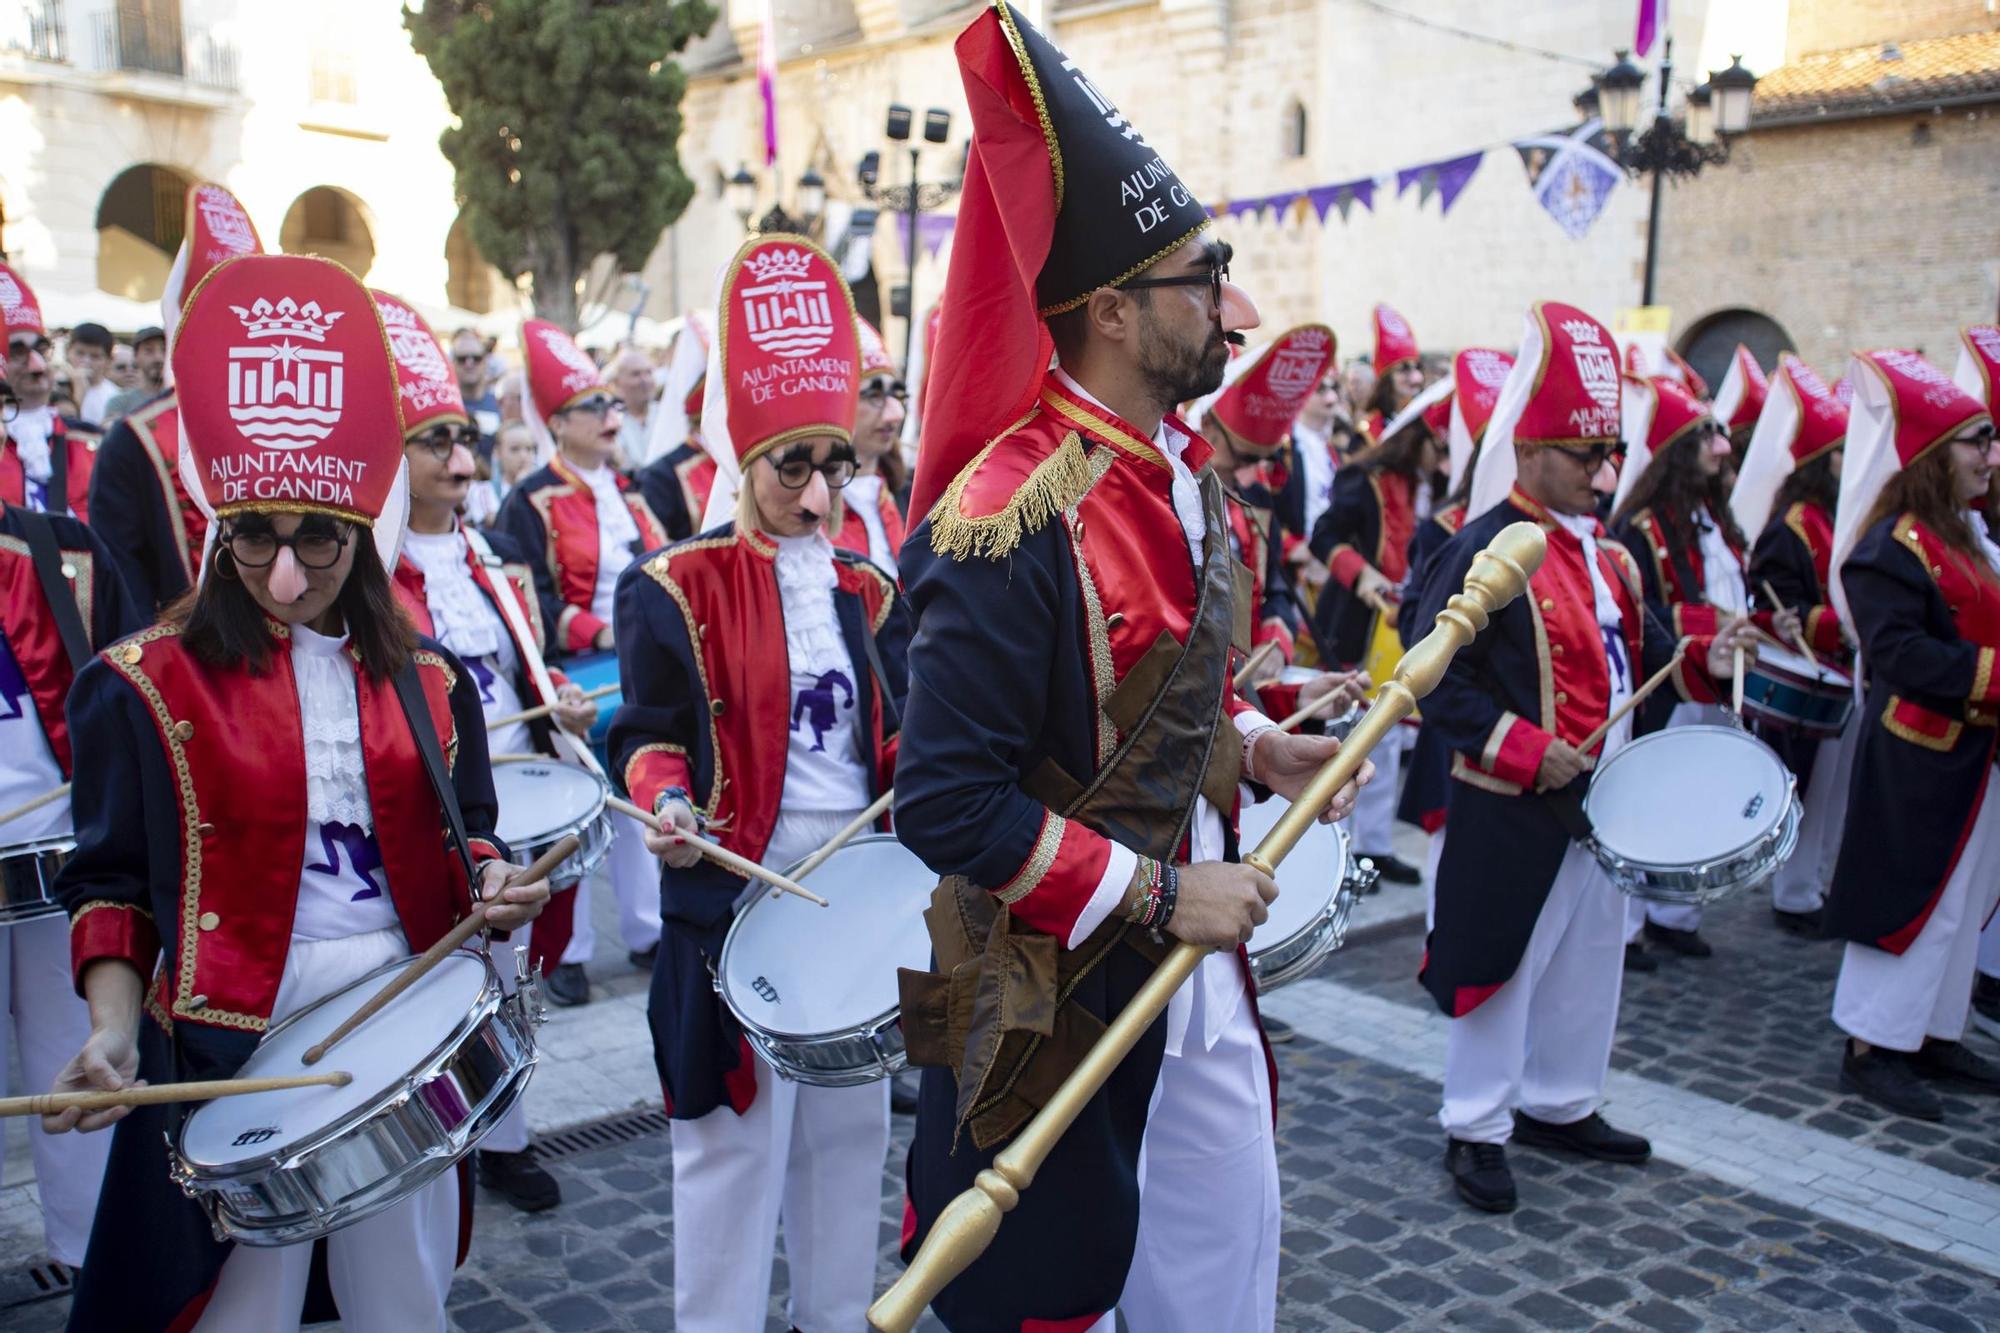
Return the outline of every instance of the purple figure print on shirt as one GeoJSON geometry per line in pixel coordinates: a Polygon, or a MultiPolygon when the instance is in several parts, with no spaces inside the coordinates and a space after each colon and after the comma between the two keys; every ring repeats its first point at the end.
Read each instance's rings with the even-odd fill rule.
{"type": "Polygon", "coordinates": [[[345,868],[365,886],[350,896],[350,901],[360,901],[382,897],[383,887],[375,872],[383,869],[383,859],[374,835],[360,826],[339,821],[331,821],[318,825],[318,831],[325,863],[307,863],[305,871],[338,878],[345,868]]]}
{"type": "Polygon", "coordinates": [[[23,701],[30,693],[24,674],[7,641],[4,633],[0,633],[0,719],[11,720],[22,718],[26,713],[23,701]]]}
{"type": "Polygon", "coordinates": [[[463,659],[474,677],[482,704],[490,704],[494,703],[493,686],[497,676],[482,658],[463,659]]]}
{"type": "Polygon", "coordinates": [[[812,727],[814,732],[813,752],[824,752],[824,735],[837,724],[836,707],[853,708],[855,700],[854,687],[842,671],[834,670],[819,675],[811,687],[797,691],[790,730],[798,732],[802,716],[812,727]],[[834,690],[836,686],[845,693],[845,700],[837,705],[834,690]]]}

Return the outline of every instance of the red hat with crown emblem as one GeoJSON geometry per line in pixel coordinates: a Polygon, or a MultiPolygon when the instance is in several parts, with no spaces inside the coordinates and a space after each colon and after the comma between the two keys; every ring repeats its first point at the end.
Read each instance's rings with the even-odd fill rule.
{"type": "MultiPolygon", "coordinates": [[[[1882,422],[1891,428],[1898,466],[1907,469],[1937,446],[1989,415],[1984,406],[1918,353],[1900,348],[1855,353],[1854,367],[1869,372],[1875,381],[1874,396],[1883,402],[1882,422]]],[[[1856,396],[1863,390],[1857,374],[1856,396]]]]}
{"type": "Polygon", "coordinates": [[[32,289],[11,266],[0,262],[0,323],[4,323],[5,337],[10,345],[14,337],[45,336],[46,330],[39,302],[32,289]]]}
{"type": "Polygon", "coordinates": [[[860,376],[864,380],[883,373],[894,377],[897,373],[897,368],[879,331],[867,319],[857,316],[856,320],[860,351],[860,376]]]}
{"type": "Polygon", "coordinates": [[[1418,362],[1420,356],[1419,347],[1410,326],[1399,313],[1385,303],[1377,303],[1373,309],[1374,346],[1373,366],[1378,376],[1385,375],[1402,364],[1418,362]]]}
{"type": "Polygon", "coordinates": [[[1647,383],[1655,395],[1655,407],[1651,414],[1647,432],[1647,447],[1655,457],[1712,417],[1707,407],[1679,381],[1669,376],[1652,376],[1647,383]]]}
{"type": "Polygon", "coordinates": [[[1513,356],[1503,351],[1487,348],[1466,348],[1454,358],[1452,376],[1457,414],[1464,423],[1471,439],[1476,442],[1482,435],[1493,413],[1501,388],[1514,364],[1513,356]]]}
{"type": "Polygon", "coordinates": [[[1319,323],[1294,327],[1257,352],[1234,357],[1226,368],[1224,384],[1201,409],[1201,419],[1216,419],[1240,442],[1256,450],[1273,450],[1285,441],[1302,407],[1333,362],[1337,342],[1331,329],[1319,323]]]}
{"type": "Polygon", "coordinates": [[[1786,476],[1844,442],[1848,424],[1848,410],[1810,366],[1788,352],[1780,354],[1777,368],[1770,379],[1767,400],[1752,431],[1729,501],[1739,526],[1746,534],[1760,533],[1768,521],[1777,494],[1786,476]]]}
{"type": "Polygon", "coordinates": [[[1953,378],[1959,387],[1986,404],[1990,410],[1994,409],[1996,392],[2000,392],[2000,325],[1983,324],[1970,326],[1962,330],[1960,356],[1953,378]]]}
{"type": "Polygon", "coordinates": [[[454,372],[445,359],[440,343],[422,316],[404,301],[388,293],[371,289],[387,336],[397,372],[402,416],[406,438],[436,424],[470,424],[454,372]]]}
{"type": "Polygon", "coordinates": [[[185,298],[219,263],[242,255],[263,253],[260,237],[239,200],[225,187],[205,181],[188,187],[185,203],[184,237],[163,291],[161,307],[170,328],[178,319],[185,298]]]}
{"type": "Polygon", "coordinates": [[[1766,402],[1769,386],[1766,375],[1746,346],[1738,343],[1714,400],[1714,414],[1724,429],[1734,436],[1753,427],[1766,402]]]}
{"type": "Polygon", "coordinates": [[[1588,445],[1620,439],[1621,380],[1615,342],[1605,325],[1577,307],[1557,302],[1539,302],[1531,310],[1531,319],[1540,333],[1534,384],[1511,434],[1514,442],[1538,445],[1588,445]]]}
{"type": "Polygon", "coordinates": [[[584,398],[596,393],[609,393],[600,369],[588,354],[560,327],[545,320],[531,319],[522,324],[521,341],[526,367],[527,388],[531,402],[527,405],[537,420],[544,422],[584,398]]]}
{"type": "Polygon", "coordinates": [[[211,270],[187,297],[172,348],[186,463],[190,463],[206,504],[219,519],[250,512],[322,512],[368,526],[384,513],[404,462],[396,374],[375,300],[355,276],[334,261],[314,257],[253,255],[227,260],[211,270]]]}
{"type": "MultiPolygon", "coordinates": [[[[824,436],[851,441],[857,406],[862,346],[850,292],[836,265],[821,249],[803,237],[783,234],[751,238],[740,248],[726,272],[719,311],[717,343],[727,436],[742,467],[771,449],[801,438],[824,436]]],[[[720,446],[709,429],[711,453],[720,446]]]]}

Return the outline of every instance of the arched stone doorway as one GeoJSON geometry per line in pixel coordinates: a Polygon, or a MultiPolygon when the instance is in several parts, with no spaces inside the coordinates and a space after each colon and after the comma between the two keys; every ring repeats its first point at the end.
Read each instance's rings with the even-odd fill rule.
{"type": "Polygon", "coordinates": [[[136,301],[154,301],[160,297],[184,231],[187,192],[193,180],[176,168],[153,163],[131,165],[114,178],[99,200],[95,224],[98,236],[97,285],[101,290],[136,301]]]}
{"type": "Polygon", "coordinates": [[[1755,310],[1738,308],[1714,312],[1695,322],[1680,340],[1679,351],[1713,390],[1720,386],[1736,347],[1740,343],[1747,347],[1755,360],[1767,373],[1776,368],[1779,352],[1795,350],[1795,344],[1786,331],[1773,319],[1755,310]]]}
{"type": "Polygon", "coordinates": [[[320,256],[338,261],[359,277],[366,278],[377,251],[362,203],[348,192],[333,187],[319,186],[308,189],[295,199],[288,210],[280,231],[280,248],[284,253],[320,256]]]}
{"type": "Polygon", "coordinates": [[[495,271],[480,252],[471,237],[465,218],[462,212],[453,222],[445,240],[445,256],[447,267],[446,300],[453,306],[478,314],[491,314],[496,304],[498,284],[495,271]]]}

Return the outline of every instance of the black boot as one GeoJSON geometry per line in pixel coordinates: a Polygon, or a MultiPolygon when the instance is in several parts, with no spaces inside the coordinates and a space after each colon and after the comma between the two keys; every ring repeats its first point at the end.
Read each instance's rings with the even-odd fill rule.
{"type": "Polygon", "coordinates": [[[1822,931],[1822,909],[1814,909],[1810,911],[1797,912],[1774,908],[1773,915],[1777,926],[1788,933],[1807,939],[1820,939],[1822,931]]]}
{"type": "Polygon", "coordinates": [[[1712,948],[1699,934],[1697,930],[1681,930],[1664,926],[1649,920],[1644,924],[1644,935],[1647,940],[1660,945],[1671,952],[1684,957],[1702,959],[1712,956],[1712,948]]]}
{"type": "Polygon", "coordinates": [[[556,1179],[538,1163],[531,1146],[520,1152],[504,1152],[481,1150],[478,1154],[479,1180],[482,1185],[502,1195],[518,1210],[529,1213],[543,1211],[561,1202],[560,1186],[556,1179]]]}
{"type": "Polygon", "coordinates": [[[1294,1042],[1296,1035],[1295,1029],[1289,1024],[1268,1015],[1262,1018],[1262,1024],[1267,1041],[1274,1045],[1294,1042]]]}
{"type": "Polygon", "coordinates": [[[1977,974],[1972,1001],[1972,1021],[1991,1036],[2000,1039],[2000,977],[1977,974]]]}
{"type": "Polygon", "coordinates": [[[1614,1129],[1596,1112],[1568,1124],[1549,1123],[1516,1110],[1514,1140],[1519,1143],[1546,1149],[1570,1152],[1598,1160],[1626,1165],[1642,1165],[1650,1159],[1651,1145],[1645,1137],[1614,1129]]]}
{"type": "Polygon", "coordinates": [[[1658,968],[1658,961],[1644,949],[1643,945],[1636,940],[1626,943],[1624,967],[1627,973],[1655,973],[1658,968]]]}
{"type": "Polygon", "coordinates": [[[591,998],[590,986],[583,965],[579,963],[558,964],[543,977],[542,990],[550,1002],[560,1007],[574,1007],[589,1003],[591,998]]]}
{"type": "Polygon", "coordinates": [[[1469,1142],[1449,1137],[1445,1162],[1460,1197],[1475,1208],[1492,1213],[1511,1213],[1517,1206],[1517,1191],[1503,1145],[1469,1142]]]}
{"type": "Polygon", "coordinates": [[[1943,1120],[1943,1107],[1938,1095],[1918,1077],[1909,1054],[1875,1046],[1865,1054],[1857,1054],[1851,1039],[1844,1049],[1840,1077],[1840,1087],[1897,1114],[1933,1122],[1943,1120]]]}
{"type": "Polygon", "coordinates": [[[1373,861],[1381,880],[1406,885],[1414,885],[1421,882],[1422,874],[1418,868],[1386,852],[1365,852],[1359,854],[1373,861]]]}
{"type": "Polygon", "coordinates": [[[2000,1068],[1959,1043],[1930,1038],[1910,1060],[1914,1072],[1921,1078],[1949,1084],[1961,1089],[2000,1095],[2000,1068]]]}

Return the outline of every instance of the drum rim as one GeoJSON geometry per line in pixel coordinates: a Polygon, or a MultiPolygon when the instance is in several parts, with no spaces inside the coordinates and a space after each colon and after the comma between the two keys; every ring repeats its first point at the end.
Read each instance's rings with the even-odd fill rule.
{"type": "MultiPolygon", "coordinates": [[[[275,1164],[269,1159],[302,1155],[317,1150],[410,1093],[410,1084],[427,1071],[434,1074],[444,1060],[462,1045],[467,1036],[490,1020],[506,1000],[495,964],[486,952],[462,947],[446,957],[472,957],[484,964],[484,981],[479,1000],[420,1061],[413,1062],[398,1084],[385,1088],[344,1115],[307,1134],[273,1146],[270,1152],[231,1164],[198,1162],[184,1151],[188,1131],[207,1104],[197,1108],[184,1119],[172,1146],[174,1156],[191,1172],[198,1171],[203,1178],[219,1180],[265,1173],[275,1164]]],[[[266,1029],[262,1041],[279,1033],[338,996],[414,962],[417,955],[389,961],[313,1002],[266,1029]]]]}
{"type": "Polygon", "coordinates": [[[29,858],[40,859],[52,854],[61,855],[73,854],[78,844],[75,833],[65,835],[36,838],[9,844],[0,844],[0,862],[29,858]]]}
{"type": "Polygon", "coordinates": [[[1746,676],[1763,675],[1795,682],[1804,688],[1817,688],[1824,691],[1851,691],[1853,683],[1852,675],[1824,662],[1815,663],[1792,650],[1765,645],[1760,647],[1758,657],[1745,662],[1746,676]],[[1769,655],[1776,652],[1786,653],[1785,659],[1769,655]]]}
{"type": "Polygon", "coordinates": [[[1606,842],[1592,819],[1593,839],[1598,847],[1614,856],[1622,864],[1636,868],[1685,871],[1688,866],[1711,864],[1735,857],[1762,840],[1773,837],[1784,825],[1786,804],[1797,800],[1797,779],[1768,745],[1738,726],[1704,723],[1670,727],[1635,739],[1622,746],[1595,771],[1583,799],[1585,815],[1590,816],[1590,801],[1599,781],[1613,763],[1651,743],[1672,737],[1683,737],[1698,733],[1720,733],[1748,742],[1766,753],[1783,779],[1783,801],[1778,802],[1776,822],[1737,844],[1691,861],[1663,862],[1628,856],[1606,842]]]}
{"type": "Polygon", "coordinates": [[[512,849],[518,842],[523,847],[548,846],[570,834],[578,834],[604,816],[611,791],[608,779],[578,765],[563,763],[556,759],[536,756],[532,758],[511,758],[494,761],[491,766],[496,773],[503,768],[520,768],[533,764],[577,774],[595,784],[592,807],[584,816],[543,832],[527,834],[517,838],[508,838],[500,834],[512,849]]]}

